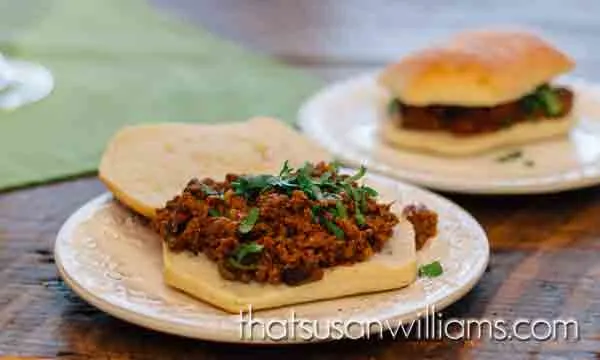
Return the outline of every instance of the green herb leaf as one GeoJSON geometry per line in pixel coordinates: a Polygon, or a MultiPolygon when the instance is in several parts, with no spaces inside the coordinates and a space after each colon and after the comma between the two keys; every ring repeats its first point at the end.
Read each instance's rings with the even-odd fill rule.
{"type": "Polygon", "coordinates": [[[255,207],[254,207],[252,208],[251,208],[247,216],[241,222],[238,228],[238,231],[243,234],[249,233],[252,229],[257,221],[259,216],[259,209],[255,207]]]}
{"type": "Polygon", "coordinates": [[[256,265],[252,261],[257,259],[254,255],[261,253],[264,247],[263,245],[258,244],[255,242],[250,242],[241,244],[235,249],[232,255],[229,259],[229,262],[233,267],[244,270],[251,270],[256,268],[256,265]]]}
{"type": "Polygon", "coordinates": [[[354,191],[352,187],[352,186],[347,183],[342,183],[340,186],[342,190],[343,190],[350,199],[354,199],[354,191]]]}
{"type": "Polygon", "coordinates": [[[505,155],[501,156],[497,158],[496,159],[497,162],[507,162],[515,160],[520,158],[523,156],[523,152],[520,150],[516,150],[514,151],[509,153],[505,155]]]}
{"type": "Polygon", "coordinates": [[[362,187],[363,191],[367,193],[370,197],[376,197],[380,194],[377,191],[370,187],[363,185],[362,187]]]}
{"type": "Polygon", "coordinates": [[[314,185],[311,185],[311,192],[314,199],[318,200],[322,200],[324,197],[322,193],[320,188],[316,185],[312,184],[314,185]]]}
{"type": "Polygon", "coordinates": [[[327,192],[323,194],[323,199],[326,200],[337,200],[341,199],[341,196],[339,194],[327,192]]]}
{"type": "Polygon", "coordinates": [[[333,161],[328,164],[332,167],[335,174],[338,174],[339,170],[340,169],[342,165],[340,161],[337,159],[333,161]]]}
{"type": "Polygon", "coordinates": [[[286,177],[290,175],[294,169],[289,166],[289,162],[287,159],[284,163],[282,168],[279,174],[279,177],[286,177]]]}
{"type": "Polygon", "coordinates": [[[400,113],[401,105],[400,101],[399,101],[396,99],[392,99],[388,105],[387,109],[388,115],[394,115],[400,113]]]}
{"type": "Polygon", "coordinates": [[[537,91],[537,95],[540,100],[544,105],[546,112],[547,116],[558,116],[562,111],[562,104],[559,98],[556,93],[551,87],[547,85],[542,85],[544,86],[539,87],[537,91]]]}
{"type": "Polygon", "coordinates": [[[307,161],[307,162],[304,163],[303,167],[299,169],[299,172],[305,176],[309,178],[310,178],[310,174],[314,171],[314,167],[313,164],[307,161]]]}
{"type": "Polygon", "coordinates": [[[356,207],[355,212],[355,218],[357,222],[358,225],[364,225],[366,222],[364,215],[363,215],[358,207],[356,207]]]}
{"type": "Polygon", "coordinates": [[[365,166],[363,165],[361,165],[358,172],[355,174],[349,177],[345,180],[347,183],[351,183],[358,180],[363,177],[366,173],[367,170],[365,166]]]}
{"type": "Polygon", "coordinates": [[[368,209],[367,198],[366,192],[361,188],[359,192],[360,194],[360,207],[362,212],[367,212],[368,209]]]}
{"type": "Polygon", "coordinates": [[[348,183],[343,183],[341,186],[343,190],[347,195],[347,196],[354,201],[355,215],[356,220],[358,225],[363,225],[367,222],[361,211],[362,207],[361,202],[364,192],[359,188],[354,188],[348,183]]]}
{"type": "Polygon", "coordinates": [[[325,227],[333,234],[338,238],[340,239],[344,239],[345,235],[345,234],[342,229],[333,222],[323,217],[322,220],[325,227]]]}
{"type": "MultiPolygon", "coordinates": [[[[307,162],[295,171],[286,160],[278,176],[267,175],[241,176],[231,183],[236,194],[249,198],[254,197],[262,192],[272,190],[286,193],[290,196],[292,191],[298,189],[304,192],[309,199],[318,201],[325,200],[335,200],[335,208],[323,209],[317,206],[311,209],[314,221],[329,228],[331,232],[340,233],[333,228],[336,224],[331,222],[329,213],[336,218],[348,218],[348,210],[343,202],[342,193],[346,193],[345,197],[354,202],[353,215],[358,225],[366,224],[365,214],[368,210],[368,197],[378,196],[378,192],[367,186],[354,187],[354,182],[364,177],[367,171],[366,166],[361,166],[354,175],[341,177],[338,174],[338,163],[330,163],[331,169],[322,173],[318,178],[315,174],[315,166],[311,163],[307,162]],[[326,210],[329,223],[322,223],[323,210],[326,210]]],[[[250,232],[256,219],[249,213],[246,219],[241,222],[239,228],[240,233],[250,232]]]]}
{"type": "Polygon", "coordinates": [[[209,186],[203,183],[200,183],[200,187],[201,187],[203,193],[204,193],[208,196],[222,196],[222,194],[218,192],[209,186]]]}
{"type": "Polygon", "coordinates": [[[544,109],[544,104],[541,102],[536,93],[533,93],[523,97],[520,103],[523,109],[528,115],[532,115],[538,111],[544,109]]]}
{"type": "Polygon", "coordinates": [[[420,266],[418,271],[419,275],[419,276],[426,277],[431,277],[429,278],[437,277],[443,274],[443,268],[440,262],[438,261],[434,261],[434,262],[420,266]]]}
{"type": "Polygon", "coordinates": [[[247,175],[245,176],[241,176],[235,180],[231,183],[232,187],[237,195],[243,196],[246,198],[250,198],[255,196],[270,187],[274,177],[271,175],[247,175]]]}
{"type": "Polygon", "coordinates": [[[228,261],[231,266],[238,269],[243,270],[254,270],[257,268],[256,264],[245,265],[240,263],[236,260],[233,258],[229,258],[228,261]]]}
{"type": "Polygon", "coordinates": [[[347,211],[342,201],[337,201],[336,204],[336,216],[340,218],[347,218],[347,211]]]}
{"type": "Polygon", "coordinates": [[[328,183],[328,182],[332,175],[331,172],[325,172],[320,176],[319,181],[320,184],[324,184],[328,183]]]}
{"type": "Polygon", "coordinates": [[[556,91],[547,84],[545,84],[540,86],[532,93],[523,98],[520,103],[524,110],[530,115],[542,111],[544,115],[552,117],[558,116],[562,113],[563,107],[561,100],[556,91]]]}
{"type": "Polygon", "coordinates": [[[313,221],[316,223],[318,223],[319,222],[321,207],[317,205],[316,205],[311,208],[311,212],[313,217],[313,221]]]}
{"type": "Polygon", "coordinates": [[[301,190],[306,193],[308,197],[314,200],[322,200],[324,197],[319,185],[318,181],[313,181],[311,174],[314,169],[311,163],[307,163],[300,169],[299,169],[295,180],[301,190]]]}
{"type": "Polygon", "coordinates": [[[218,212],[219,211],[213,208],[209,208],[208,211],[209,216],[214,217],[219,217],[222,215],[218,212]]]}
{"type": "Polygon", "coordinates": [[[234,258],[240,262],[250,254],[260,253],[263,250],[264,246],[253,241],[254,242],[243,243],[238,246],[234,252],[234,258]]]}

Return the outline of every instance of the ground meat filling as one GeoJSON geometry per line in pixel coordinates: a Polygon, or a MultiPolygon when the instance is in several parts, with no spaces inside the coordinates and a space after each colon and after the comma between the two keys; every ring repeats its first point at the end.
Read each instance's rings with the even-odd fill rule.
{"type": "Polygon", "coordinates": [[[407,206],[403,210],[403,216],[413,225],[415,232],[416,249],[418,250],[422,248],[428,240],[436,236],[437,235],[438,221],[438,217],[437,213],[422,204],[412,204],[407,206]]]}
{"type": "Polygon", "coordinates": [[[279,175],[227,175],[225,182],[208,179],[190,181],[181,195],[168,202],[164,208],[158,210],[153,226],[172,251],[189,251],[196,254],[202,252],[211,260],[217,263],[221,274],[225,279],[245,282],[254,281],[263,283],[296,285],[321,279],[325,268],[364,261],[381,250],[393,234],[393,230],[400,219],[390,211],[391,204],[377,202],[377,191],[358,182],[365,173],[364,167],[354,176],[341,175],[335,164],[321,163],[314,165],[308,163],[302,168],[292,169],[286,163],[279,175]]]}
{"type": "Polygon", "coordinates": [[[391,117],[397,122],[399,126],[406,129],[430,131],[446,131],[458,135],[468,135],[493,132],[522,122],[531,121],[559,119],[570,113],[573,106],[574,95],[572,91],[566,88],[544,85],[539,87],[533,92],[516,101],[492,107],[471,107],[435,105],[422,107],[407,105],[396,99],[392,101],[389,108],[391,117]]]}

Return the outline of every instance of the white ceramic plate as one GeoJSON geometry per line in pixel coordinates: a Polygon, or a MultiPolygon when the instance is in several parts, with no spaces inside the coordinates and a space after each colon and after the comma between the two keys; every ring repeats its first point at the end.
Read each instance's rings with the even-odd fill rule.
{"type": "Polygon", "coordinates": [[[376,82],[372,73],[327,87],[308,100],[299,113],[299,124],[304,132],[324,146],[336,156],[351,165],[367,164],[370,170],[435,189],[454,192],[492,194],[509,194],[554,192],[600,184],[600,88],[580,80],[568,81],[576,93],[575,115],[579,121],[568,136],[534,144],[493,151],[482,155],[458,158],[448,158],[396,149],[382,142],[376,135],[377,128],[383,119],[389,96],[376,82]],[[499,159],[518,150],[524,155],[514,160],[501,162],[499,159]]]}
{"type": "MultiPolygon", "coordinates": [[[[124,320],[156,330],[194,338],[228,342],[291,343],[327,340],[338,337],[340,333],[326,332],[332,321],[342,321],[349,325],[345,334],[352,338],[367,334],[363,325],[379,320],[384,327],[414,320],[435,309],[439,310],[456,301],[471,289],[482,275],[488,262],[489,250],[487,238],[479,224],[464,210],[447,200],[430,192],[389,180],[376,178],[396,191],[399,204],[420,202],[437,211],[440,217],[438,237],[429,242],[418,254],[420,264],[438,260],[443,264],[444,275],[433,279],[421,278],[407,288],[368,295],[363,295],[254,312],[252,318],[263,323],[290,319],[293,311],[296,318],[310,321],[309,330],[292,336],[290,331],[282,341],[264,338],[261,328],[254,328],[254,334],[245,330],[242,337],[240,315],[229,314],[168,287],[163,283],[160,238],[145,226],[144,221],[114,201],[109,194],[102,195],[86,204],[70,217],[59,232],[55,247],[56,262],[62,278],[79,295],[97,308],[124,320]]],[[[270,335],[278,338],[286,334],[272,327],[270,335]]]]}

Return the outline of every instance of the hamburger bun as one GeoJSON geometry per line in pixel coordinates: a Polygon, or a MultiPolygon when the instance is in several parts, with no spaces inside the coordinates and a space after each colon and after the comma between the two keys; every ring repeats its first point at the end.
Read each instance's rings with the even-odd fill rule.
{"type": "Polygon", "coordinates": [[[324,150],[288,126],[277,120],[265,117],[257,117],[241,123],[214,125],[180,124],[174,123],[132,126],[122,129],[110,141],[103,155],[99,168],[99,178],[118,200],[145,217],[152,218],[155,214],[155,209],[163,207],[167,201],[178,195],[191,178],[198,177],[224,178],[227,173],[254,173],[259,172],[270,173],[278,171],[285,160],[289,160],[290,164],[296,166],[301,165],[306,161],[330,160],[331,156],[324,150]]]}
{"type": "Polygon", "coordinates": [[[379,76],[379,83],[390,92],[392,96],[407,104],[416,106],[439,105],[448,105],[472,107],[489,107],[513,101],[531,92],[540,85],[559,75],[569,71],[574,67],[573,61],[536,35],[517,31],[473,31],[462,33],[452,38],[446,43],[419,51],[386,68],[379,76]]]}
{"type": "Polygon", "coordinates": [[[413,283],[417,276],[417,263],[414,227],[404,218],[395,228],[394,235],[386,243],[383,249],[367,260],[350,266],[340,265],[325,269],[324,277],[320,280],[297,286],[291,286],[284,284],[247,283],[225,280],[220,274],[216,263],[201,253],[194,255],[188,252],[176,253],[163,246],[164,279],[167,284],[195,297],[231,313],[246,311],[250,305],[256,310],[314,301],[401,288],[413,283]]]}

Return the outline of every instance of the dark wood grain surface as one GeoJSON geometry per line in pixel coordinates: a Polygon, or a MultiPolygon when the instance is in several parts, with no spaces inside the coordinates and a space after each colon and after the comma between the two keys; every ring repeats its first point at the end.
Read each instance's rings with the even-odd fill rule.
{"type": "MultiPolygon", "coordinates": [[[[61,224],[79,205],[105,190],[97,180],[88,178],[0,194],[0,355],[30,356],[73,359],[210,359],[218,358],[323,359],[512,358],[561,358],[600,359],[600,191],[598,187],[555,195],[508,197],[448,196],[474,214],[488,232],[492,250],[491,263],[479,284],[463,299],[443,312],[447,317],[476,318],[577,318],[580,326],[580,340],[570,342],[497,342],[485,340],[457,341],[420,341],[416,339],[396,339],[345,341],[325,344],[287,347],[247,347],[190,340],[146,330],[111,317],[86,304],[67,288],[57,276],[52,254],[54,238],[61,224]]],[[[426,42],[467,27],[509,24],[538,29],[578,59],[577,75],[600,81],[600,51],[596,47],[600,26],[600,1],[565,1],[467,1],[315,0],[293,1],[257,0],[153,0],[156,6],[254,50],[272,55],[330,81],[377,68],[426,42]]]]}

